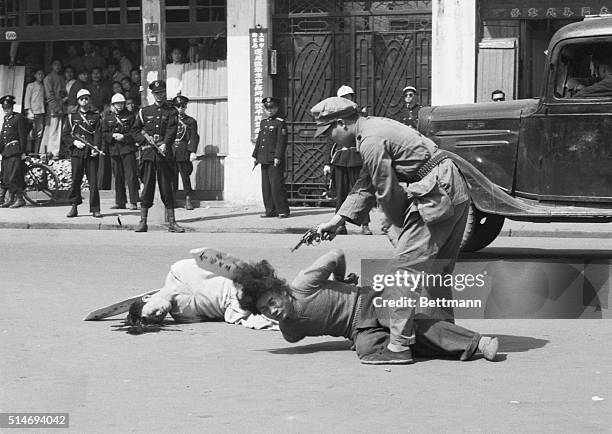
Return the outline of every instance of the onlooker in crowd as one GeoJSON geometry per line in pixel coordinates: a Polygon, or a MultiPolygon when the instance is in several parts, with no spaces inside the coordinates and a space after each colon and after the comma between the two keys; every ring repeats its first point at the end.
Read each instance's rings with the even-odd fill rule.
{"type": "Polygon", "coordinates": [[[134,99],[130,97],[127,97],[125,103],[127,111],[128,111],[131,113],[135,113],[137,110],[134,99]]]}
{"type": "Polygon", "coordinates": [[[419,103],[415,99],[415,97],[417,90],[414,86],[406,86],[402,91],[404,99],[405,105],[399,115],[399,121],[411,127],[416,129],[418,124],[418,113],[421,107],[419,103]]]}
{"type": "Polygon", "coordinates": [[[76,73],[83,68],[83,63],[81,58],[78,54],[77,48],[74,44],[70,44],[67,49],[68,55],[64,60],[62,64],[66,67],[71,66],[76,73]]]}
{"type": "Polygon", "coordinates": [[[2,156],[1,168],[2,170],[2,179],[0,185],[0,197],[2,201],[2,207],[18,208],[24,206],[23,191],[25,187],[24,174],[24,167],[23,160],[25,157],[27,145],[27,120],[22,114],[13,111],[13,107],[15,103],[15,97],[12,95],[5,95],[0,100],[0,104],[4,112],[3,124],[0,133],[0,152],[2,156]],[[9,199],[4,202],[4,199],[7,189],[9,193],[9,199]]]}
{"type": "Polygon", "coordinates": [[[112,85],[112,93],[113,95],[118,94],[123,94],[124,93],[123,88],[120,82],[118,81],[113,81],[111,87],[112,85]]]}
{"type": "Polygon", "coordinates": [[[137,65],[141,63],[141,57],[140,52],[141,48],[140,40],[132,40],[127,43],[126,51],[125,49],[126,55],[133,65],[137,65]]]}
{"type": "Polygon", "coordinates": [[[179,114],[178,119],[178,127],[173,149],[177,167],[177,173],[174,180],[174,189],[178,191],[178,176],[180,175],[185,193],[185,210],[193,210],[193,206],[191,202],[191,197],[193,193],[190,176],[193,171],[193,162],[196,158],[196,152],[199,142],[198,128],[196,120],[186,114],[186,110],[189,99],[184,96],[176,96],[172,101],[179,114]]]}
{"type": "Polygon", "coordinates": [[[76,81],[75,76],[74,69],[70,66],[66,66],[64,70],[65,88],[65,95],[62,99],[63,103],[63,109],[65,115],[67,113],[67,109],[70,90],[76,81]]]}
{"type": "MultiPolygon", "coordinates": [[[[340,208],[359,176],[363,163],[360,154],[355,146],[341,146],[336,143],[331,144],[327,147],[326,158],[326,163],[324,167],[324,174],[328,176],[332,176],[332,165],[333,167],[333,177],[336,194],[336,212],[340,208]]],[[[337,96],[345,98],[354,102],[354,92],[351,87],[344,85],[337,90],[337,96]]],[[[361,228],[363,235],[372,235],[369,225],[369,216],[361,228]]],[[[348,234],[345,224],[339,226],[335,233],[339,234],[348,234]]]]}
{"type": "Polygon", "coordinates": [[[105,105],[109,104],[111,97],[111,93],[110,89],[102,80],[101,68],[96,67],[91,70],[91,81],[87,87],[91,94],[91,99],[90,103],[93,107],[95,109],[102,113],[105,105]]]}
{"type": "Polygon", "coordinates": [[[115,205],[110,209],[125,209],[127,201],[125,189],[128,188],[130,203],[129,209],[136,210],[138,198],[138,181],[136,175],[136,146],[130,131],[135,119],[133,112],[129,112],[125,107],[125,98],[120,92],[112,96],[109,112],[104,117],[102,123],[102,138],[105,148],[109,150],[111,161],[112,172],[115,179],[115,205]]]}
{"type": "Polygon", "coordinates": [[[27,153],[32,153],[39,150],[41,141],[43,136],[45,121],[45,98],[43,81],[44,77],[44,70],[38,69],[35,74],[35,80],[27,85],[24,100],[24,107],[28,119],[32,122],[31,139],[30,143],[27,148],[27,153]]]}
{"type": "Polygon", "coordinates": [[[115,48],[112,53],[113,59],[118,63],[119,67],[119,71],[126,76],[130,76],[133,67],[132,63],[119,48],[115,48]]]}
{"type": "Polygon", "coordinates": [[[123,89],[126,99],[131,99],[135,102],[140,102],[140,92],[138,86],[134,85],[131,79],[126,77],[121,80],[121,85],[123,89]]]}
{"type": "Polygon", "coordinates": [[[73,113],[77,110],[78,106],[77,97],[77,93],[82,89],[87,88],[88,80],[89,75],[86,69],[79,70],[77,75],[77,79],[70,89],[68,93],[67,109],[67,113],[73,113]]]}
{"type": "Polygon", "coordinates": [[[60,61],[56,59],[51,64],[51,71],[43,80],[45,91],[45,97],[47,105],[47,116],[40,151],[42,153],[51,153],[55,159],[58,157],[60,149],[63,114],[63,108],[62,99],[65,94],[65,82],[64,78],[60,73],[62,66],[60,61]]]}
{"type": "Polygon", "coordinates": [[[90,90],[82,89],[76,94],[79,107],[77,111],[68,115],[68,119],[63,130],[64,141],[69,144],[71,151],[71,165],[72,173],[69,197],[71,208],[66,217],[72,218],[78,215],[78,207],[82,202],[81,188],[83,176],[85,173],[89,182],[89,199],[90,211],[93,217],[98,218],[102,217],[100,210],[100,198],[97,184],[98,158],[101,141],[101,129],[100,114],[93,110],[90,104],[90,90]]]}
{"type": "Polygon", "coordinates": [[[171,54],[172,63],[175,64],[182,64],[183,62],[183,56],[182,51],[178,48],[176,47],[172,49],[171,54]]]}
{"type": "Polygon", "coordinates": [[[83,41],[83,48],[84,54],[81,59],[82,59],[83,66],[86,70],[91,71],[95,68],[100,68],[100,70],[104,69],[106,65],[105,60],[101,56],[96,50],[94,46],[88,41],[83,41]]]}
{"type": "Polygon", "coordinates": [[[130,70],[130,74],[129,75],[133,84],[133,86],[137,88],[140,92],[140,87],[142,86],[141,81],[141,73],[140,69],[136,68],[134,68],[130,70]]]}
{"type": "MultiPolygon", "coordinates": [[[[110,47],[106,46],[108,45],[103,45],[100,50],[100,54],[101,56],[105,61],[108,66],[109,63],[112,59],[112,55],[110,47]]],[[[114,42],[113,40],[111,43],[114,42]]]]}
{"type": "Polygon", "coordinates": [[[266,118],[261,120],[260,127],[255,147],[252,154],[256,164],[261,164],[262,195],[265,208],[265,212],[261,217],[271,217],[288,218],[290,213],[285,184],[285,154],[287,142],[287,128],[284,120],[277,116],[280,101],[276,98],[266,97],[262,101],[266,118]]]}
{"type": "Polygon", "coordinates": [[[187,61],[190,63],[197,63],[199,60],[198,48],[197,39],[195,38],[189,38],[188,41],[189,47],[187,51],[187,61]]]}
{"type": "Polygon", "coordinates": [[[118,69],[119,67],[117,61],[113,60],[108,63],[107,67],[104,74],[106,80],[111,83],[116,81],[119,82],[125,77],[128,77],[118,69]]]}
{"type": "Polygon", "coordinates": [[[505,93],[501,90],[497,89],[492,92],[491,97],[492,101],[496,102],[505,101],[505,93]]]}

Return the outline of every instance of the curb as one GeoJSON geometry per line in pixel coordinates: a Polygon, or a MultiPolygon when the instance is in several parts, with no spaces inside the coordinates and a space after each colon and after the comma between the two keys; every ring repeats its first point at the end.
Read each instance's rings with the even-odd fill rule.
{"type": "MultiPolygon", "coordinates": [[[[0,222],[0,229],[30,229],[53,230],[100,230],[133,231],[137,225],[130,224],[90,223],[79,223],[17,222],[0,222]]],[[[589,238],[612,239],[612,232],[562,231],[549,230],[541,231],[526,229],[507,229],[500,232],[499,237],[517,238],[522,237],[563,238],[589,238]]],[[[232,233],[285,234],[303,234],[313,227],[312,226],[279,228],[244,227],[232,228],[224,228],[216,226],[211,226],[196,228],[188,226],[180,221],[176,221],[183,226],[187,233],[232,233]]],[[[149,231],[167,231],[167,227],[161,224],[149,225],[149,231]]],[[[376,232],[374,235],[384,235],[376,232]]]]}

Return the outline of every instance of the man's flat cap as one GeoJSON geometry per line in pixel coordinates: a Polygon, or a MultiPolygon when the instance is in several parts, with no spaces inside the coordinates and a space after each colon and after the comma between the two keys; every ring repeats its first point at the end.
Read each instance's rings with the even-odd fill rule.
{"type": "Polygon", "coordinates": [[[175,106],[179,106],[183,104],[187,104],[189,101],[190,100],[186,97],[181,95],[178,95],[172,99],[172,105],[175,106]]]}
{"type": "Polygon", "coordinates": [[[15,104],[15,97],[12,95],[6,95],[1,98],[0,99],[0,104],[3,105],[9,105],[11,106],[15,104]]]}
{"type": "Polygon", "coordinates": [[[339,97],[331,97],[321,101],[311,109],[311,113],[315,119],[317,127],[314,137],[316,137],[324,133],[336,119],[343,118],[348,118],[358,113],[358,107],[356,103],[345,98],[339,97]]]}
{"type": "Polygon", "coordinates": [[[149,85],[149,89],[153,92],[161,92],[166,91],[166,85],[165,81],[161,80],[155,80],[149,85]]]}

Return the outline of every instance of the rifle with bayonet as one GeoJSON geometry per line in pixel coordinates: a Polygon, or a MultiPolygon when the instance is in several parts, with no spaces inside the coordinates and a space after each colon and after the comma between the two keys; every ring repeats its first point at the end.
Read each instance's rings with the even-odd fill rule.
{"type": "Polygon", "coordinates": [[[167,150],[162,150],[160,146],[161,145],[156,144],[158,143],[160,138],[156,133],[153,137],[146,132],[147,131],[142,130],[141,133],[143,136],[152,147],[163,157],[167,157],[167,150]]]}
{"type": "MultiPolygon", "coordinates": [[[[90,143],[88,139],[82,134],[75,130],[77,129],[75,127],[72,132],[72,135],[73,139],[80,141],[82,143],[93,151],[103,156],[107,155],[100,149],[96,146],[90,143]]],[[[90,132],[86,130],[79,124],[75,126],[77,126],[81,129],[91,134],[90,132]]]]}

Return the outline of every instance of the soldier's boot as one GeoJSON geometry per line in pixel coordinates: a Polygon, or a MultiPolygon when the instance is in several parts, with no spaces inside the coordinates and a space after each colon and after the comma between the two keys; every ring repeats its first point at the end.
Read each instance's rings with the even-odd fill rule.
{"type": "Polygon", "coordinates": [[[185,201],[185,209],[188,210],[193,210],[194,208],[191,202],[191,200],[189,196],[186,196],[185,201]]]}
{"type": "Polygon", "coordinates": [[[135,232],[147,232],[148,228],[147,223],[148,212],[148,208],[144,207],[141,207],[140,212],[140,218],[139,225],[136,227],[135,232]]]}
{"type": "Polygon", "coordinates": [[[70,210],[66,216],[68,218],[73,218],[78,216],[78,212],[77,205],[72,205],[70,210]]]}
{"type": "Polygon", "coordinates": [[[11,206],[15,201],[15,194],[10,192],[9,192],[8,196],[1,206],[3,208],[7,208],[11,206]]]}
{"type": "Polygon", "coordinates": [[[172,208],[166,208],[166,213],[168,225],[168,230],[169,232],[180,233],[184,233],[185,229],[180,226],[176,223],[175,216],[175,210],[172,208]]]}
{"type": "Polygon", "coordinates": [[[24,199],[23,194],[22,192],[17,192],[15,195],[15,200],[13,204],[8,207],[12,209],[13,209],[22,207],[26,205],[26,203],[24,199]]]}
{"type": "Polygon", "coordinates": [[[0,206],[4,203],[7,190],[3,188],[0,188],[0,206]]]}

